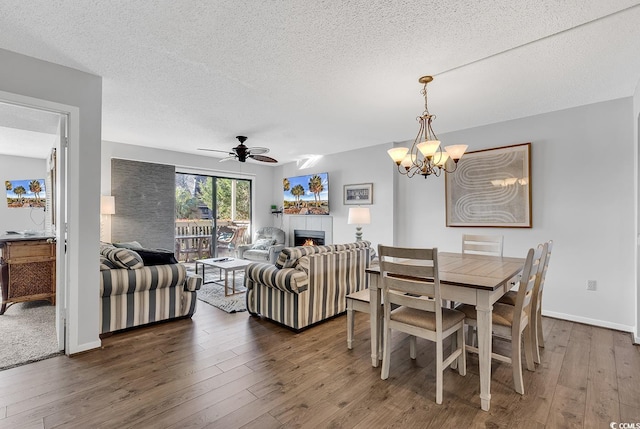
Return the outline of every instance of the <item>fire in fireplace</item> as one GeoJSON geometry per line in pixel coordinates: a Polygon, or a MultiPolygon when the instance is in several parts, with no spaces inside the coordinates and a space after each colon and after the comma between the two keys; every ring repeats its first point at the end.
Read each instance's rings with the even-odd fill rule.
{"type": "Polygon", "coordinates": [[[294,246],[301,246],[324,245],[325,241],[325,231],[307,230],[294,230],[294,246]]]}

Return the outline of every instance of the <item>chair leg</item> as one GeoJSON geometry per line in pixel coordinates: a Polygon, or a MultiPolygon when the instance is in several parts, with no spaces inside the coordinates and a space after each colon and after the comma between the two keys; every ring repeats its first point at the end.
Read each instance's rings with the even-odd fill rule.
{"type": "Polygon", "coordinates": [[[377,337],[378,343],[378,358],[381,359],[383,354],[383,338],[384,320],[381,316],[378,320],[378,328],[377,332],[378,338],[377,337]]]}
{"type": "Polygon", "coordinates": [[[524,390],[522,373],[521,350],[522,339],[520,335],[512,337],[511,343],[511,349],[512,353],[511,358],[512,372],[513,370],[514,387],[517,393],[524,395],[524,390]]]}
{"type": "Polygon", "coordinates": [[[536,318],[537,322],[536,321],[537,331],[536,333],[538,346],[544,348],[544,342],[542,325],[541,310],[539,308],[536,314],[536,318]]]}
{"type": "Polygon", "coordinates": [[[443,374],[444,370],[443,365],[443,345],[442,341],[436,341],[436,404],[442,404],[443,398],[443,374]]]}
{"type": "Polygon", "coordinates": [[[531,348],[533,353],[533,357],[534,363],[540,364],[541,362],[540,354],[539,349],[539,336],[538,331],[542,328],[539,325],[539,323],[537,315],[533,315],[531,322],[531,341],[532,343],[531,348]]]}
{"type": "Polygon", "coordinates": [[[476,327],[472,325],[467,325],[467,344],[473,346],[475,345],[475,340],[474,340],[476,329],[476,327]]]}
{"type": "Polygon", "coordinates": [[[525,327],[524,332],[524,338],[525,356],[527,368],[530,371],[535,371],[534,356],[534,352],[533,348],[535,347],[534,341],[532,339],[533,330],[531,324],[529,324],[525,327]]]}
{"type": "Polygon", "coordinates": [[[464,339],[464,324],[457,332],[457,348],[461,348],[461,353],[460,357],[458,357],[457,361],[458,371],[461,376],[466,376],[466,353],[464,339]]]}
{"type": "Polygon", "coordinates": [[[353,338],[354,328],[354,312],[351,304],[349,300],[347,300],[347,345],[348,349],[352,349],[353,338]]]}
{"type": "Polygon", "coordinates": [[[391,334],[391,329],[388,328],[385,322],[385,331],[383,336],[384,340],[383,351],[383,355],[381,373],[381,379],[386,380],[389,375],[390,360],[391,334]]]}
{"type": "Polygon", "coordinates": [[[411,359],[415,360],[417,356],[416,349],[416,340],[417,342],[416,336],[413,335],[409,337],[410,354],[411,359]]]}

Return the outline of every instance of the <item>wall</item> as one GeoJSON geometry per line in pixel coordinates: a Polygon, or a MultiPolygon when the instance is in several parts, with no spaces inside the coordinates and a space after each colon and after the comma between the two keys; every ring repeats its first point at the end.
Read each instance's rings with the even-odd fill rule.
{"type": "MultiPolygon", "coordinates": [[[[45,216],[44,209],[40,208],[8,208],[6,201],[6,193],[2,193],[0,201],[0,233],[10,230],[18,231],[23,230],[32,230],[43,231],[45,228],[45,216]]],[[[2,173],[2,183],[6,180],[41,179],[45,179],[48,174],[46,167],[46,160],[42,159],[12,156],[4,155],[0,155],[0,170],[2,173]]]]}
{"type": "Polygon", "coordinates": [[[637,242],[635,255],[636,269],[636,322],[634,334],[635,343],[640,345],[640,247],[640,174],[639,170],[640,166],[640,80],[636,87],[633,99],[633,112],[634,134],[634,153],[635,167],[634,171],[635,197],[635,206],[636,224],[635,235],[637,242]]]}
{"type": "MultiPolygon", "coordinates": [[[[175,166],[177,172],[188,172],[196,174],[202,174],[217,175],[225,177],[235,177],[253,179],[252,189],[254,202],[253,225],[254,231],[263,226],[271,226],[273,220],[270,212],[274,167],[250,162],[243,163],[235,162],[218,163],[218,159],[203,155],[182,153],[120,143],[104,141],[102,145],[102,167],[101,186],[103,195],[110,195],[111,189],[111,159],[116,158],[170,165],[175,166]]],[[[116,201],[116,217],[119,203],[116,201]]],[[[173,213],[173,206],[170,211],[173,213]]]]}
{"type": "Polygon", "coordinates": [[[504,234],[504,253],[508,256],[524,256],[526,249],[549,239],[554,239],[554,252],[546,282],[543,314],[632,332],[635,322],[635,251],[634,188],[634,149],[632,115],[632,101],[631,97],[440,135],[444,144],[469,144],[471,150],[528,142],[532,142],[533,229],[445,228],[444,178],[414,179],[399,178],[396,192],[397,243],[410,246],[435,246],[444,251],[460,251],[462,233],[504,234]],[[586,291],[587,279],[598,280],[598,291],[586,291]]]}
{"type": "Polygon", "coordinates": [[[0,49],[0,91],[4,92],[0,97],[12,101],[20,101],[33,106],[47,107],[53,110],[64,110],[70,113],[67,182],[67,215],[68,229],[67,238],[68,282],[66,301],[67,334],[69,339],[67,353],[74,353],[100,346],[99,336],[99,269],[97,249],[99,244],[100,147],[102,92],[102,78],[76,70],[0,49]],[[32,100],[24,101],[28,96],[32,100]]]}
{"type": "MultiPolygon", "coordinates": [[[[371,215],[371,225],[363,225],[363,239],[370,241],[375,248],[379,243],[386,244],[393,243],[394,232],[393,209],[393,183],[395,171],[395,166],[385,151],[391,147],[390,143],[364,149],[345,152],[322,157],[313,167],[300,170],[296,163],[289,163],[279,167],[275,173],[274,184],[273,203],[281,207],[283,199],[282,178],[324,172],[328,172],[329,182],[329,202],[330,216],[333,216],[333,243],[345,243],[355,241],[355,225],[347,225],[348,210],[351,206],[343,204],[343,185],[348,184],[373,183],[373,204],[369,206],[371,215]]],[[[279,227],[287,222],[287,214],[274,219],[274,225],[279,227]]]]}
{"type": "Polygon", "coordinates": [[[147,248],[174,250],[175,218],[175,167],[161,164],[117,159],[111,159],[112,185],[111,194],[117,202],[117,212],[110,217],[112,230],[111,242],[120,242],[137,241],[147,248]]]}

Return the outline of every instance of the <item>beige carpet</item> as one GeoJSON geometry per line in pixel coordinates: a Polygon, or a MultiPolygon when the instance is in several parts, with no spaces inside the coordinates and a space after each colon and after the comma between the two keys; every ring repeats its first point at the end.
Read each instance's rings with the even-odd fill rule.
{"type": "Polygon", "coordinates": [[[55,307],[46,301],[34,301],[14,304],[7,308],[6,312],[0,316],[0,370],[6,369],[32,362],[42,360],[59,354],[55,329],[55,307]]]}

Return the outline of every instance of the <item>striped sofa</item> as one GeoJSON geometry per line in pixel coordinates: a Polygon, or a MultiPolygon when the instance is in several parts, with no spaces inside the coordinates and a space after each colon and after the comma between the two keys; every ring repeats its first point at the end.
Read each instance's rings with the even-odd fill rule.
{"type": "MultiPolygon", "coordinates": [[[[101,301],[100,310],[100,333],[106,333],[168,319],[183,317],[190,317],[195,313],[197,297],[196,292],[202,284],[202,277],[187,275],[185,267],[179,264],[169,264],[145,266],[138,261],[127,259],[119,266],[113,266],[102,255],[110,250],[101,250],[100,279],[100,297],[101,301]],[[128,268],[121,268],[124,264],[128,268]]],[[[123,253],[124,248],[117,251],[123,253]]]]}
{"type": "Polygon", "coordinates": [[[281,251],[275,264],[265,263],[252,263],[246,269],[245,279],[247,310],[253,316],[259,315],[294,329],[299,330],[346,311],[345,295],[368,287],[368,277],[365,270],[369,265],[372,248],[367,240],[354,243],[320,246],[287,247],[281,251]]]}

